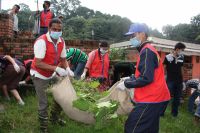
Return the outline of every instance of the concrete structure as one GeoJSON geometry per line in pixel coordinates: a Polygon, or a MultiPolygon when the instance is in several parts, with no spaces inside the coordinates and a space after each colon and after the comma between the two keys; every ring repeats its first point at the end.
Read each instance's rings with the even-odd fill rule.
{"type": "MultiPolygon", "coordinates": [[[[185,80],[193,78],[200,78],[200,45],[196,44],[182,42],[186,45],[186,48],[184,52],[185,57],[184,70],[184,78],[185,80]]],[[[161,57],[162,62],[163,61],[165,57],[166,54],[170,53],[173,49],[175,45],[178,41],[174,41],[170,40],[162,39],[154,37],[150,37],[149,40],[153,41],[153,45],[158,51],[161,57]]],[[[129,41],[125,41],[127,42],[123,42],[114,44],[111,45],[111,48],[125,48],[127,52],[127,59],[132,61],[135,62],[136,62],[138,54],[137,49],[136,51],[133,47],[132,49],[129,41]]]]}

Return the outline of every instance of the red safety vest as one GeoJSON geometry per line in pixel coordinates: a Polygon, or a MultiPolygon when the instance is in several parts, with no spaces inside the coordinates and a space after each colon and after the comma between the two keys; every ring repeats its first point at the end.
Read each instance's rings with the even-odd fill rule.
{"type": "MultiPolygon", "coordinates": [[[[58,65],[61,53],[64,47],[64,42],[62,38],[61,41],[61,42],[57,44],[57,51],[53,43],[48,41],[47,38],[46,34],[45,34],[41,36],[37,39],[43,39],[45,41],[46,45],[46,52],[45,56],[42,60],[42,62],[47,63],[45,64],[56,66],[58,65]]],[[[36,59],[34,57],[34,59],[31,66],[32,69],[37,71],[37,72],[46,77],[48,77],[53,76],[51,75],[55,72],[54,71],[44,70],[36,67],[35,63],[36,59]]]]}
{"type": "Polygon", "coordinates": [[[40,27],[48,27],[49,25],[50,20],[53,18],[53,14],[50,10],[46,12],[42,11],[40,15],[40,27]]]}
{"type": "Polygon", "coordinates": [[[95,56],[93,61],[89,70],[89,76],[91,77],[98,78],[102,77],[108,79],[109,62],[109,56],[107,52],[104,56],[102,56],[101,57],[101,60],[99,56],[98,50],[95,50],[95,56]],[[104,58],[102,60],[102,57],[104,58]]]}
{"type": "MultiPolygon", "coordinates": [[[[162,62],[160,61],[160,57],[157,51],[154,47],[149,44],[146,44],[142,49],[140,52],[140,53],[146,48],[147,48],[153,51],[157,56],[159,61],[157,62],[159,63],[158,68],[155,69],[154,74],[154,78],[153,82],[143,87],[137,88],[135,88],[134,93],[134,101],[140,103],[155,103],[162,102],[170,100],[170,95],[164,76],[164,70],[162,62]]],[[[138,66],[140,61],[140,57],[138,57],[136,68],[135,76],[137,79],[140,75],[140,71],[139,73],[138,66]]]]}

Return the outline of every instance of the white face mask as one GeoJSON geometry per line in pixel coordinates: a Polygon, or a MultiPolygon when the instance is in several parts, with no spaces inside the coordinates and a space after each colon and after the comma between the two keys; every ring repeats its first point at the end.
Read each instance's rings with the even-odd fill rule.
{"type": "Polygon", "coordinates": [[[179,55],[183,55],[183,51],[181,50],[176,53],[179,55]]]}
{"type": "Polygon", "coordinates": [[[108,52],[108,50],[103,50],[105,49],[101,48],[100,49],[101,54],[104,54],[108,52]]]}

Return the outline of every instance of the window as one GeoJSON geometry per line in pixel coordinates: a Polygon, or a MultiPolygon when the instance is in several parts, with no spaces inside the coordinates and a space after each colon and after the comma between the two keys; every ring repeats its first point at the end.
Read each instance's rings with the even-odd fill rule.
{"type": "Polygon", "coordinates": [[[196,63],[199,63],[200,58],[198,57],[200,56],[196,56],[196,63]]]}

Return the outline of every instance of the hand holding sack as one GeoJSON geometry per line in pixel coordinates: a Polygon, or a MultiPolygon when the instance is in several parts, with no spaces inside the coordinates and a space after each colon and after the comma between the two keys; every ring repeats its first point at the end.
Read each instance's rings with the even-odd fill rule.
{"type": "Polygon", "coordinates": [[[83,74],[81,76],[81,80],[85,79],[86,75],[86,73],[84,71],[83,74]]]}
{"type": "Polygon", "coordinates": [[[67,72],[69,76],[74,77],[74,73],[68,66],[66,69],[66,73],[67,72]]]}
{"type": "Polygon", "coordinates": [[[200,91],[200,82],[198,85],[198,89],[197,87],[198,91],[200,91]]]}
{"type": "Polygon", "coordinates": [[[124,91],[126,88],[124,84],[124,81],[120,82],[116,87],[117,88],[120,90],[124,91]]]}
{"type": "Polygon", "coordinates": [[[64,69],[60,67],[56,67],[55,71],[58,75],[63,77],[68,75],[67,71],[64,69]]]}
{"type": "Polygon", "coordinates": [[[26,84],[26,81],[21,81],[20,80],[19,85],[23,85],[26,84]]]}
{"type": "Polygon", "coordinates": [[[130,79],[129,75],[128,77],[122,77],[121,80],[125,81],[126,79],[130,79]]]}

